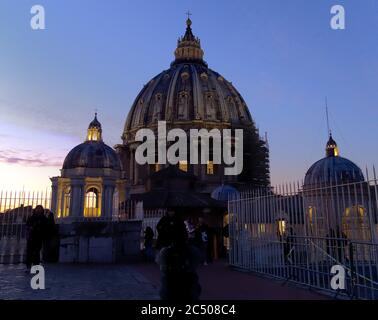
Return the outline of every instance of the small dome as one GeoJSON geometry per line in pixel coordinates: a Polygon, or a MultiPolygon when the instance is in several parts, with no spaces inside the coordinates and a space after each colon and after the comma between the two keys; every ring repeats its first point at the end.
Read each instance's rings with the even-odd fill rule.
{"type": "Polygon", "coordinates": [[[356,164],[349,160],[340,156],[339,155],[339,150],[336,142],[330,133],[329,139],[326,145],[326,157],[318,161],[312,165],[305,175],[304,186],[308,186],[322,184],[334,184],[360,182],[364,182],[364,177],[362,171],[356,164]]]}
{"type": "Polygon", "coordinates": [[[213,190],[212,194],[211,192],[211,197],[216,200],[223,201],[228,201],[229,197],[230,196],[234,196],[239,194],[238,190],[231,186],[227,185],[222,185],[213,190]]]}
{"type": "Polygon", "coordinates": [[[349,160],[345,158],[341,157],[327,157],[318,161],[310,167],[306,174],[304,184],[306,186],[320,184],[344,183],[363,182],[364,178],[363,174],[361,170],[356,164],[349,160]]]}
{"type": "Polygon", "coordinates": [[[86,168],[93,168],[102,169],[107,168],[115,170],[121,170],[120,160],[117,153],[110,147],[101,141],[87,141],[72,149],[68,154],[65,159],[63,165],[63,169],[71,169],[83,167],[86,168]]]}

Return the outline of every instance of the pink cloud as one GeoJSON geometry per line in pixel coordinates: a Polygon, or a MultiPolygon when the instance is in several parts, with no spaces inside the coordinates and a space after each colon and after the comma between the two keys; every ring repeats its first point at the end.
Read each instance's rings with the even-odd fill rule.
{"type": "Polygon", "coordinates": [[[33,167],[61,167],[63,160],[59,157],[53,157],[39,152],[37,153],[30,150],[20,149],[10,149],[6,150],[0,150],[0,162],[10,164],[16,164],[33,167]]]}

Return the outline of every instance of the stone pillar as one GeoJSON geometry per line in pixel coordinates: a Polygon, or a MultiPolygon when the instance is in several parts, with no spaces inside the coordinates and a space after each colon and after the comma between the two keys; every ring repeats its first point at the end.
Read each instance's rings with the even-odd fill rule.
{"type": "Polygon", "coordinates": [[[72,179],[71,182],[71,194],[70,213],[70,217],[73,218],[82,218],[84,215],[84,183],[85,185],[84,179],[72,179]]]}
{"type": "Polygon", "coordinates": [[[50,179],[52,183],[51,190],[52,190],[51,197],[51,210],[54,214],[55,215],[57,214],[57,210],[58,192],[58,178],[56,177],[50,179]]]}
{"type": "Polygon", "coordinates": [[[115,185],[115,181],[113,180],[106,180],[104,179],[103,189],[102,208],[102,217],[109,219],[111,219],[113,214],[113,200],[115,185]]]}
{"type": "Polygon", "coordinates": [[[130,150],[129,167],[129,179],[132,185],[134,181],[134,160],[135,160],[134,156],[134,152],[131,148],[130,150]]]}

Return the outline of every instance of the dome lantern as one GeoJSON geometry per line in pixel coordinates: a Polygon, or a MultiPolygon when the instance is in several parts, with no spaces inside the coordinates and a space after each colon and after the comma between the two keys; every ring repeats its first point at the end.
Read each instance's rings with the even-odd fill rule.
{"type": "Polygon", "coordinates": [[[338,157],[339,155],[339,150],[337,144],[333,138],[331,132],[329,138],[329,139],[326,145],[326,157],[338,157]]]}
{"type": "Polygon", "coordinates": [[[171,64],[173,65],[184,62],[196,62],[207,65],[203,60],[204,53],[201,47],[200,39],[194,36],[191,27],[192,23],[188,13],[188,18],[186,22],[187,27],[184,36],[178,39],[178,44],[176,49],[174,53],[175,55],[175,61],[171,64]]]}
{"type": "Polygon", "coordinates": [[[89,125],[87,131],[87,141],[102,141],[102,130],[101,123],[98,121],[97,116],[97,111],[95,114],[95,117],[89,125]]]}

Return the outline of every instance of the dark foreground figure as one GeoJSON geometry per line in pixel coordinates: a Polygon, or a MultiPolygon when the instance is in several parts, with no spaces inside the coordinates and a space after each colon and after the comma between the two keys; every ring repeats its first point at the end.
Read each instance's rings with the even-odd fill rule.
{"type": "Polygon", "coordinates": [[[59,245],[58,242],[59,237],[55,223],[53,213],[49,211],[47,217],[45,214],[45,210],[41,205],[37,205],[32,214],[27,220],[26,224],[27,228],[26,267],[30,269],[32,265],[39,265],[41,261],[41,251],[43,247],[44,262],[57,262],[59,253],[58,252],[59,245]]]}
{"type": "Polygon", "coordinates": [[[158,228],[159,236],[163,241],[164,245],[158,255],[157,261],[160,266],[161,274],[161,283],[160,296],[162,300],[177,301],[189,301],[198,300],[201,292],[201,287],[198,280],[198,276],[196,270],[200,261],[200,254],[196,248],[188,244],[188,236],[184,222],[178,218],[174,212],[170,211],[162,220],[158,228]]]}

